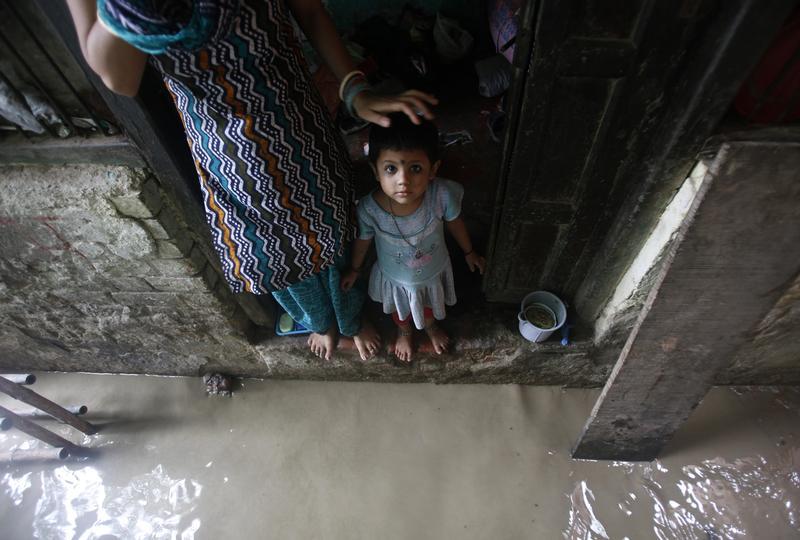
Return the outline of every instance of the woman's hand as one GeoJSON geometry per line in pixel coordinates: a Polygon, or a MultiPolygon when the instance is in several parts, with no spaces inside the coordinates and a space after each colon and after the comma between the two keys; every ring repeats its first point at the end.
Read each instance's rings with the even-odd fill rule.
{"type": "Polygon", "coordinates": [[[434,118],[429,106],[438,104],[438,99],[431,95],[417,90],[409,90],[393,96],[380,96],[366,90],[357,94],[353,100],[353,108],[359,117],[366,121],[385,127],[390,126],[390,120],[386,114],[394,112],[404,112],[414,124],[420,124],[419,113],[430,121],[434,118]]]}
{"type": "Polygon", "coordinates": [[[466,255],[465,254],[465,259],[468,266],[470,270],[474,272],[476,268],[479,269],[481,275],[483,275],[485,270],[486,261],[484,257],[473,251],[466,255]]]}
{"type": "Polygon", "coordinates": [[[342,276],[340,282],[340,286],[343,291],[347,291],[352,288],[356,281],[360,273],[360,271],[354,269],[350,269],[342,276]]]}

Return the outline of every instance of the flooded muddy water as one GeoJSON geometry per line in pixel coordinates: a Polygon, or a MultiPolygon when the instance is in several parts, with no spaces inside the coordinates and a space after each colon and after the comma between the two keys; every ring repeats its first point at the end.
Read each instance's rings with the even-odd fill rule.
{"type": "MultiPolygon", "coordinates": [[[[800,388],[715,388],[659,459],[651,463],[573,461],[568,455],[599,392],[545,387],[397,385],[361,383],[249,381],[232,398],[206,397],[200,379],[123,376],[42,374],[33,389],[64,405],[89,405],[89,419],[103,429],[90,438],[54,422],[40,422],[73,441],[97,449],[93,457],[46,462],[0,463],[0,539],[91,539],[130,538],[518,539],[678,539],[800,538],[800,388]]],[[[0,433],[0,451],[42,447],[23,434],[15,430],[0,433]]],[[[7,398],[0,398],[0,405],[20,408],[7,398]]]]}

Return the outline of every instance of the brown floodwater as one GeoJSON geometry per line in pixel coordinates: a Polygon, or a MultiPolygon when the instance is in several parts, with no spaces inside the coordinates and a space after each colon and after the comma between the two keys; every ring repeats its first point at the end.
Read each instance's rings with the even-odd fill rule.
{"type": "MultiPolygon", "coordinates": [[[[599,392],[548,387],[264,381],[247,381],[232,398],[206,397],[200,379],[42,373],[33,389],[65,405],[89,405],[89,419],[103,428],[90,438],[54,422],[41,422],[64,436],[97,450],[93,457],[46,462],[0,463],[0,539],[216,538],[337,539],[674,539],[800,538],[800,388],[714,388],[659,460],[649,463],[574,461],[568,455],[599,392]]],[[[0,433],[0,452],[43,447],[14,430],[0,433]]],[[[4,397],[0,405],[17,407],[4,397]]]]}

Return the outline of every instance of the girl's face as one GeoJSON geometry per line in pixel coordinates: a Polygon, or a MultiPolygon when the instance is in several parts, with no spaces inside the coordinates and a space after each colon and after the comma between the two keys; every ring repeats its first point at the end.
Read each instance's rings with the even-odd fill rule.
{"type": "Polygon", "coordinates": [[[383,193],[394,203],[402,207],[417,204],[423,199],[429,183],[435,176],[441,161],[431,164],[427,154],[424,150],[417,149],[411,150],[391,150],[387,149],[380,152],[374,168],[383,193]]]}

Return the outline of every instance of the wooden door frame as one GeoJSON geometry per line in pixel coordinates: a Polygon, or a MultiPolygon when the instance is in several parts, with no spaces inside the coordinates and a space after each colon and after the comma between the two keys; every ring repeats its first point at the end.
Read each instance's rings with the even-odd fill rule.
{"type": "Polygon", "coordinates": [[[660,127],[643,156],[628,172],[629,181],[614,192],[618,211],[608,217],[601,230],[596,230],[592,241],[601,245],[591,261],[581,261],[586,268],[580,284],[573,284],[577,290],[575,304],[585,318],[592,320],[597,316],[638,251],[629,246],[641,246],[658,220],[663,210],[696,163],[706,142],[718,127],[743,82],[760,58],[796,4],[795,0],[745,0],[721,4],[719,17],[699,45],[684,79],[675,89],[660,127]],[[598,276],[592,280],[586,276],[598,276]]]}
{"type": "MultiPolygon", "coordinates": [[[[584,320],[594,319],[637,251],[629,246],[641,245],[670,196],[685,178],[704,142],[713,131],[728,108],[741,83],[755,64],[794,5],[792,0],[753,0],[739,0],[720,4],[714,14],[714,18],[688,59],[682,80],[672,86],[656,134],[636,147],[629,165],[621,169],[608,196],[601,203],[605,208],[592,230],[591,239],[579,257],[566,288],[574,292],[573,302],[584,320]]],[[[497,268],[500,224],[504,218],[504,204],[513,159],[521,159],[514,152],[518,140],[525,135],[520,112],[536,76],[532,72],[537,31],[553,32],[559,29],[547,28],[537,30],[537,24],[542,15],[542,0],[531,0],[523,10],[520,39],[514,64],[516,79],[509,96],[508,109],[511,115],[500,167],[497,198],[488,251],[489,264],[497,268]]],[[[489,272],[483,289],[491,301],[516,301],[515,295],[502,294],[503,276],[489,272]]],[[[681,9],[697,9],[700,2],[685,2],[681,9]]]]}

